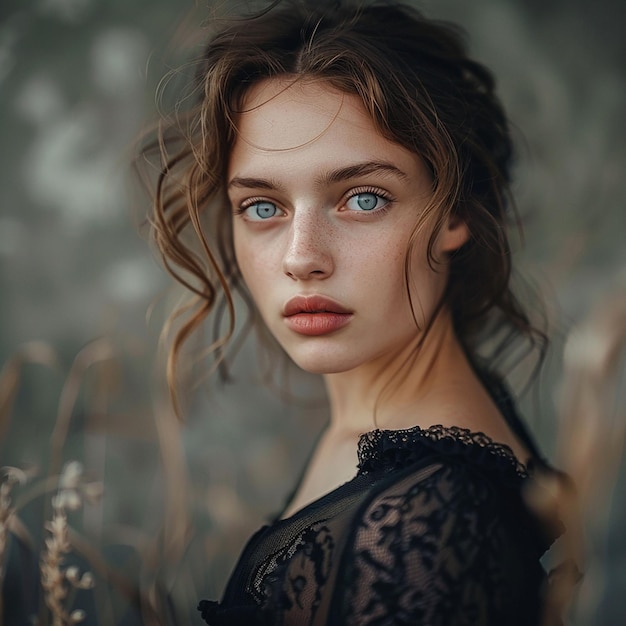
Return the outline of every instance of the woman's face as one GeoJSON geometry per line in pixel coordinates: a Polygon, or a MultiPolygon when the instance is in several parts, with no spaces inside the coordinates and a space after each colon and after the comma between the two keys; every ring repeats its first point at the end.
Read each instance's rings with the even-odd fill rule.
{"type": "MultiPolygon", "coordinates": [[[[322,82],[269,79],[251,88],[238,121],[239,133],[230,158],[228,172],[228,193],[232,208],[235,253],[242,276],[267,327],[292,359],[303,369],[318,373],[333,373],[388,363],[419,338],[406,289],[404,267],[410,235],[431,197],[431,181],[419,157],[380,135],[357,96],[343,94],[322,82]]],[[[427,263],[426,246],[431,230],[427,227],[420,233],[411,257],[411,297],[420,329],[429,320],[442,294],[447,277],[444,264],[435,272],[427,263]]],[[[467,236],[465,224],[444,225],[433,250],[436,259],[463,244],[467,236]]]]}

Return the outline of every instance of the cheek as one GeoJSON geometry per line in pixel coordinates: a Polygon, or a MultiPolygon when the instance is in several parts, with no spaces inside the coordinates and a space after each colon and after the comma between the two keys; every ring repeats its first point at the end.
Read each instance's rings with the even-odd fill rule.
{"type": "Polygon", "coordinates": [[[238,233],[238,229],[234,227],[233,234],[233,243],[236,262],[244,282],[249,287],[256,282],[252,275],[258,267],[258,263],[254,264],[254,251],[250,249],[250,246],[243,236],[238,233]]]}
{"type": "Polygon", "coordinates": [[[377,280],[379,288],[387,289],[394,292],[398,292],[401,288],[405,292],[405,280],[404,275],[408,244],[405,240],[397,241],[397,237],[390,239],[382,245],[370,248],[379,250],[378,255],[373,255],[369,254],[367,248],[364,250],[371,276],[377,280]]]}
{"type": "Polygon", "coordinates": [[[409,277],[409,282],[413,306],[418,319],[422,325],[433,313],[444,293],[448,274],[445,264],[433,262],[431,268],[424,248],[413,252],[409,277]]]}
{"type": "Polygon", "coordinates": [[[246,237],[244,233],[239,233],[235,227],[233,235],[234,252],[238,267],[244,283],[258,306],[259,296],[266,292],[268,283],[276,277],[275,265],[276,261],[272,257],[272,251],[271,246],[263,245],[257,240],[246,237]]]}
{"type": "Polygon", "coordinates": [[[386,238],[378,242],[368,241],[366,245],[360,245],[352,247],[353,253],[347,257],[351,270],[347,274],[349,281],[346,285],[347,291],[357,294],[362,303],[372,315],[383,315],[399,320],[403,320],[410,315],[409,301],[404,274],[404,269],[406,254],[406,247],[404,243],[392,238],[386,238]]]}

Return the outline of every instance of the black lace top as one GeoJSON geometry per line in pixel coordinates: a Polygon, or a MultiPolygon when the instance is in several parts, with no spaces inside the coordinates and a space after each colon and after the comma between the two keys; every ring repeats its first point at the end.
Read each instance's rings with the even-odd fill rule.
{"type": "MultiPolygon", "coordinates": [[[[199,608],[210,626],[269,624],[296,626],[351,626],[416,625],[529,626],[538,624],[546,577],[539,560],[554,538],[546,533],[524,504],[523,490],[540,460],[527,467],[520,464],[507,446],[494,443],[488,436],[455,427],[433,426],[425,430],[419,427],[395,431],[375,430],[361,436],[358,452],[359,463],[356,477],[291,516],[263,527],[249,540],[233,572],[221,602],[201,601],[199,608]]],[[[534,450],[525,433],[522,438],[534,450]]],[[[516,420],[515,431],[522,427],[516,420]]]]}

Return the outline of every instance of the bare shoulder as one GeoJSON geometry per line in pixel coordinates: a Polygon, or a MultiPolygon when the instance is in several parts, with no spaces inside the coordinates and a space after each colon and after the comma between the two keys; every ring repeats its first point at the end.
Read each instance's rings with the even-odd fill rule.
{"type": "Polygon", "coordinates": [[[435,425],[463,428],[476,433],[482,433],[497,443],[508,446],[521,464],[527,465],[531,455],[529,451],[512,430],[492,397],[479,380],[474,377],[459,379],[452,379],[431,392],[417,414],[408,413],[402,416],[398,428],[405,428],[416,425],[426,428],[435,425]]]}

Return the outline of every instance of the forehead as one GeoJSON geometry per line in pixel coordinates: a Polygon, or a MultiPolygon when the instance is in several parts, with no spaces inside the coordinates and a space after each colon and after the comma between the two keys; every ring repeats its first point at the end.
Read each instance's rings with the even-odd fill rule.
{"type": "Polygon", "coordinates": [[[239,115],[237,127],[240,135],[246,140],[260,148],[271,150],[288,150],[314,141],[326,132],[338,121],[362,132],[375,132],[373,124],[357,96],[340,92],[326,82],[303,79],[276,78],[263,80],[249,90],[244,99],[243,112],[239,115]]]}
{"type": "Polygon", "coordinates": [[[358,96],[341,92],[327,82],[310,79],[294,79],[286,77],[265,80],[253,86],[245,96],[241,112],[237,115],[237,137],[230,157],[229,176],[246,165],[260,166],[285,165],[294,168],[300,159],[306,159],[312,168],[321,163],[331,166],[336,162],[382,159],[402,162],[404,170],[419,167],[421,160],[403,147],[385,138],[378,130],[358,96]]]}

